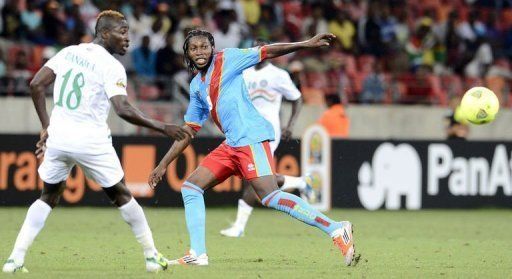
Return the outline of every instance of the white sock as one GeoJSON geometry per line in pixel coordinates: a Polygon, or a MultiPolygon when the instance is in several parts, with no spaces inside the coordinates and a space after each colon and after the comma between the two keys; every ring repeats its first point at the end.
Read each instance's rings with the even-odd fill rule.
{"type": "Polygon", "coordinates": [[[234,224],[234,226],[242,230],[242,231],[245,230],[246,225],[254,207],[249,206],[244,200],[240,199],[238,201],[238,205],[237,218],[234,224]]]}
{"type": "Polygon", "coordinates": [[[282,187],[280,188],[281,190],[294,189],[302,190],[306,188],[306,183],[303,177],[298,177],[283,175],[284,179],[284,183],[282,187]]]}
{"type": "Polygon", "coordinates": [[[133,197],[129,202],[119,207],[119,209],[123,218],[130,226],[138,242],[142,245],[144,252],[145,257],[153,257],[158,253],[155,247],[151,231],[148,224],[143,211],[141,207],[133,197]]]}
{"type": "Polygon", "coordinates": [[[26,217],[18,235],[12,252],[9,259],[14,259],[15,263],[23,264],[26,253],[29,247],[33,242],[36,237],[43,227],[48,216],[52,209],[48,204],[38,199],[28,209],[26,217]]]}

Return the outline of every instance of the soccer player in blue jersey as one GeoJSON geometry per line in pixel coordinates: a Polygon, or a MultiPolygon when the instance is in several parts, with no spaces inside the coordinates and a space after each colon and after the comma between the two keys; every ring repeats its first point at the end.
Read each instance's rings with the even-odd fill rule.
{"type": "MultiPolygon", "coordinates": [[[[188,33],[183,47],[186,61],[190,71],[196,73],[190,84],[190,103],[184,118],[186,123],[184,128],[194,136],[210,114],[218,128],[226,135],[226,140],[210,153],[185,181],[181,189],[185,210],[185,216],[190,238],[190,250],[188,254],[176,260],[169,261],[169,264],[200,265],[208,265],[205,241],[205,208],[203,195],[204,191],[215,186],[234,174],[248,181],[265,206],[284,212],[305,223],[318,228],[331,237],[334,243],[341,251],[346,265],[357,264],[351,223],[347,221],[337,222],[324,215],[297,196],[279,190],[274,173],[273,159],[268,142],[274,139],[274,131],[272,125],[260,115],[251,102],[242,74],[244,70],[259,63],[263,60],[276,57],[300,50],[329,46],[335,36],[331,34],[320,34],[304,42],[271,44],[248,49],[229,48],[216,52],[213,36],[209,32],[201,30],[193,30],[188,33]]],[[[190,143],[192,138],[188,135],[185,139],[175,141],[167,153],[149,177],[149,184],[153,189],[161,179],[170,163],[177,158],[190,143]]]]}

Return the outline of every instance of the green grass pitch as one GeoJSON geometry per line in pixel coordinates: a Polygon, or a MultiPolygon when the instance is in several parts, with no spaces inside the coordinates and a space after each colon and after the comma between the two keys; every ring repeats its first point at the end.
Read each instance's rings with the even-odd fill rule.
{"type": "MultiPolygon", "coordinates": [[[[207,245],[210,262],[209,267],[171,267],[167,271],[156,274],[146,274],[141,248],[115,208],[61,208],[56,209],[50,216],[45,227],[31,248],[25,262],[30,274],[17,274],[19,278],[222,278],[512,278],[512,215],[510,210],[455,210],[399,211],[395,212],[385,211],[370,212],[361,210],[333,210],[327,214],[337,219],[349,219],[355,224],[355,241],[358,252],[363,255],[357,267],[344,267],[341,257],[329,238],[316,229],[307,226],[281,213],[265,209],[256,209],[250,221],[245,236],[240,239],[230,239],[220,236],[218,232],[227,226],[235,216],[235,208],[207,208],[207,245]]],[[[188,247],[188,237],[182,209],[144,208],[158,248],[166,257],[173,258],[182,256],[188,247]]],[[[9,254],[26,212],[26,208],[0,208],[0,256],[4,261],[9,254]]],[[[0,278],[14,278],[10,275],[1,274],[0,278]]]]}

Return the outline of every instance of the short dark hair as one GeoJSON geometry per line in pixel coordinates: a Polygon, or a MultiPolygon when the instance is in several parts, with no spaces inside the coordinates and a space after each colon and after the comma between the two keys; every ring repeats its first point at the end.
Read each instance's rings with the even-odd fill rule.
{"type": "Polygon", "coordinates": [[[184,57],[184,61],[190,73],[192,73],[196,70],[195,66],[188,56],[188,46],[191,38],[201,36],[206,37],[209,41],[213,48],[215,45],[214,38],[212,34],[209,32],[205,30],[200,30],[196,29],[188,32],[183,45],[184,57]]]}
{"type": "Polygon", "coordinates": [[[122,20],[126,20],[125,16],[121,13],[117,11],[111,10],[105,10],[101,12],[98,14],[97,19],[95,27],[95,36],[99,36],[98,35],[103,29],[107,28],[111,28],[112,22],[114,19],[115,21],[122,20]]]}

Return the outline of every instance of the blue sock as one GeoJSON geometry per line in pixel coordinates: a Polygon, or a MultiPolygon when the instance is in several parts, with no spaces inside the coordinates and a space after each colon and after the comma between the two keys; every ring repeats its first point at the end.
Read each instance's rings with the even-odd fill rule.
{"type": "Polygon", "coordinates": [[[184,203],[186,222],[190,239],[190,248],[196,252],[197,256],[206,253],[205,240],[205,207],[203,195],[204,191],[199,187],[187,181],[186,180],[182,186],[181,191],[184,203]]]}
{"type": "Polygon", "coordinates": [[[341,227],[341,223],[332,220],[314,208],[305,201],[298,197],[289,193],[284,192],[280,190],[276,190],[262,199],[262,203],[266,206],[273,208],[286,213],[299,220],[305,223],[316,227],[330,235],[335,230],[341,227]]]}

